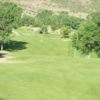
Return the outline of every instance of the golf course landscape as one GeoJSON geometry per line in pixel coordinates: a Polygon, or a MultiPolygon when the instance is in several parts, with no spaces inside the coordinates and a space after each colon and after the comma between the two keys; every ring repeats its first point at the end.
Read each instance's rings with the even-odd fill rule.
{"type": "Polygon", "coordinates": [[[0,0],[0,100],[100,100],[100,0],[0,0]]]}
{"type": "MultiPolygon", "coordinates": [[[[46,35],[41,35],[29,33],[25,32],[25,34],[18,36],[14,36],[14,40],[18,47],[14,49],[10,49],[10,54],[8,55],[12,57],[13,58],[9,58],[6,62],[0,63],[0,100],[99,100],[100,98],[100,79],[99,81],[100,75],[100,60],[96,58],[90,58],[76,57],[78,56],[73,57],[71,50],[74,50],[70,46],[70,41],[66,41],[62,39],[58,36],[46,35]]],[[[21,34],[24,31],[20,31],[21,34]]]]}

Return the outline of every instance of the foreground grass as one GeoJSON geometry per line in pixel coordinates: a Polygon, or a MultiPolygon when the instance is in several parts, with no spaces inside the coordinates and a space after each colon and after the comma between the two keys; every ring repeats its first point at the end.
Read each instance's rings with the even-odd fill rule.
{"type": "Polygon", "coordinates": [[[100,75],[100,60],[98,59],[91,59],[75,57],[73,59],[71,49],[72,49],[69,44],[70,41],[68,42],[65,41],[56,37],[54,39],[52,36],[34,35],[20,35],[22,36],[18,36],[13,40],[17,40],[18,46],[17,44],[17,48],[13,48],[11,54],[11,55],[16,58],[11,59],[17,62],[8,63],[4,63],[0,64],[0,100],[100,100],[100,79],[99,81],[100,75]]]}

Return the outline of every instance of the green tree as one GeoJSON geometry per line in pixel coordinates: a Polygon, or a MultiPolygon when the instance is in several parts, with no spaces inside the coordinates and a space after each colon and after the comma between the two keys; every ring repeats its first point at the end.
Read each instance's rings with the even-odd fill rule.
{"type": "Polygon", "coordinates": [[[96,51],[97,54],[99,54],[100,50],[100,29],[94,22],[90,21],[87,21],[82,24],[80,26],[76,34],[74,34],[73,41],[73,46],[82,51],[83,53],[88,54],[92,52],[92,51],[96,51]]]}
{"type": "Polygon", "coordinates": [[[52,13],[53,15],[52,11],[44,10],[42,11],[40,11],[35,18],[35,21],[38,25],[39,26],[41,27],[45,25],[50,25],[52,16],[52,13]]]}
{"type": "Polygon", "coordinates": [[[0,46],[2,51],[4,49],[4,45],[7,41],[8,42],[10,35],[12,32],[12,28],[17,28],[19,23],[19,19],[21,18],[22,9],[15,4],[14,3],[10,3],[6,2],[2,3],[0,1],[0,46]]]}
{"type": "Polygon", "coordinates": [[[88,17],[88,19],[92,21],[100,27],[100,12],[93,12],[95,13],[91,13],[88,17]]]}

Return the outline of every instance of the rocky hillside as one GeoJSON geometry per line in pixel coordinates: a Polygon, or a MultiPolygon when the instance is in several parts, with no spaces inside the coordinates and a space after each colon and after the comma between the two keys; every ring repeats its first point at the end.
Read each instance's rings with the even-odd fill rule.
{"type": "Polygon", "coordinates": [[[88,15],[88,13],[95,11],[100,11],[100,0],[9,0],[15,2],[21,5],[24,10],[24,12],[23,14],[33,15],[32,16],[37,14],[37,12],[41,10],[46,10],[44,9],[49,10],[50,10],[54,12],[54,13],[58,13],[63,11],[67,12],[71,15],[72,15],[84,18],[88,15]]]}

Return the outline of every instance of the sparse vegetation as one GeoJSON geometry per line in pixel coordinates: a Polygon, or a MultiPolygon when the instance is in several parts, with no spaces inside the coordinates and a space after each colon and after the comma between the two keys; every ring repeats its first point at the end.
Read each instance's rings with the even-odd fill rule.
{"type": "Polygon", "coordinates": [[[71,10],[69,11],[76,12],[84,12],[89,13],[95,11],[100,11],[100,0],[76,0],[78,1],[74,0],[51,0],[54,2],[58,4],[59,5],[61,5],[59,6],[64,8],[65,7],[66,8],[67,7],[71,10]]]}

